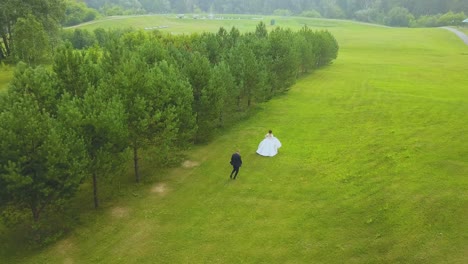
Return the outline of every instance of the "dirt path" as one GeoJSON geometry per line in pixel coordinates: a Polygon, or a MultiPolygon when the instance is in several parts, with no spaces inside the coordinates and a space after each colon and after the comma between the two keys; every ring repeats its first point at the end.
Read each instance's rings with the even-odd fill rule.
{"type": "Polygon", "coordinates": [[[460,31],[450,27],[441,27],[445,29],[453,32],[464,41],[465,44],[468,45],[468,36],[464,33],[460,31]]]}

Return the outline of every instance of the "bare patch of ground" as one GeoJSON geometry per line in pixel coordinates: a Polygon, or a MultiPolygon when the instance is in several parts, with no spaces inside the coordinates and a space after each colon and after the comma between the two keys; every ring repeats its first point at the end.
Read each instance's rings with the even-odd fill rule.
{"type": "Polygon", "coordinates": [[[159,183],[155,185],[151,188],[151,192],[154,193],[156,193],[162,196],[166,194],[167,194],[168,190],[167,185],[164,183],[159,183]]]}
{"type": "Polygon", "coordinates": [[[65,255],[70,252],[73,248],[73,241],[72,243],[71,239],[63,239],[65,240],[61,240],[57,245],[57,252],[61,254],[61,255],[65,255]]]}
{"type": "Polygon", "coordinates": [[[187,160],[182,163],[182,167],[187,168],[191,168],[199,166],[199,163],[194,161],[187,160]]]}
{"type": "Polygon", "coordinates": [[[70,238],[69,238],[61,240],[57,243],[55,252],[57,252],[60,256],[64,257],[63,263],[66,264],[73,264],[74,262],[72,258],[68,257],[72,252],[74,249],[74,244],[70,238]]]}
{"type": "Polygon", "coordinates": [[[115,207],[111,209],[111,215],[116,218],[121,218],[125,217],[129,215],[129,209],[124,207],[115,207]]]}

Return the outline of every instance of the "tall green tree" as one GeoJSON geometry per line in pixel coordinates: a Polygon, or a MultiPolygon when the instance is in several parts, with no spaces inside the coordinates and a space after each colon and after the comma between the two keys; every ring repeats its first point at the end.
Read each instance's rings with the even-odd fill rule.
{"type": "Polygon", "coordinates": [[[315,68],[317,64],[316,51],[319,47],[318,39],[312,30],[306,26],[305,26],[298,32],[296,40],[298,45],[297,49],[299,52],[300,64],[300,68],[302,73],[306,73],[315,68]]]}
{"type": "Polygon", "coordinates": [[[84,146],[83,142],[76,133],[41,108],[35,95],[27,92],[22,93],[12,92],[4,102],[8,102],[3,107],[0,113],[0,149],[0,193],[3,193],[7,203],[16,208],[22,209],[29,208],[35,222],[39,221],[42,212],[47,208],[63,200],[71,198],[76,192],[84,176],[83,172],[86,165],[84,146]]]}
{"type": "Polygon", "coordinates": [[[268,38],[269,36],[267,30],[262,26],[262,22],[255,32],[256,33],[248,33],[244,35],[243,40],[247,48],[245,51],[246,60],[249,65],[247,71],[247,79],[246,83],[248,87],[245,87],[250,90],[250,99],[247,104],[250,108],[252,101],[261,102],[265,101],[271,98],[269,83],[270,81],[270,75],[269,68],[272,62],[269,52],[270,48],[268,38]]]}
{"type": "MultiPolygon", "coordinates": [[[[187,78],[192,88],[193,98],[193,110],[196,114],[196,123],[198,127],[203,121],[199,118],[203,116],[203,111],[208,108],[204,106],[204,102],[202,99],[202,90],[208,91],[205,89],[208,87],[209,81],[211,77],[211,66],[209,61],[207,57],[203,56],[200,52],[195,52],[188,58],[183,68],[183,72],[187,78]]],[[[204,141],[204,135],[197,133],[197,141],[204,141]]]]}
{"type": "Polygon", "coordinates": [[[62,22],[63,26],[71,26],[90,21],[95,19],[99,14],[97,10],[87,7],[86,3],[73,0],[65,0],[66,5],[65,16],[62,22]]]}
{"type": "Polygon", "coordinates": [[[152,76],[149,76],[149,67],[138,54],[133,53],[129,53],[123,58],[121,58],[121,63],[111,78],[103,82],[110,87],[114,87],[116,92],[120,94],[123,106],[123,110],[126,114],[125,127],[128,131],[128,137],[127,144],[131,147],[133,151],[135,178],[138,183],[140,180],[140,176],[138,162],[139,158],[138,154],[141,147],[148,146],[147,138],[152,135],[149,131],[149,126],[153,124],[157,118],[156,114],[151,105],[152,91],[148,84],[149,80],[152,76]]]}
{"type": "Polygon", "coordinates": [[[60,102],[61,95],[58,89],[57,79],[54,73],[41,66],[35,67],[31,67],[26,64],[21,62],[16,65],[14,76],[10,84],[10,91],[15,94],[29,94],[34,97],[35,101],[40,109],[43,109],[51,115],[55,117],[57,114],[57,108],[60,102]]]}
{"type": "MultiPolygon", "coordinates": [[[[3,41],[3,55],[8,58],[12,55],[14,44],[16,40],[13,34],[16,24],[19,20],[21,18],[25,19],[28,15],[32,15],[37,22],[41,24],[43,29],[47,33],[50,44],[54,47],[58,44],[58,35],[60,27],[60,23],[64,17],[65,11],[65,4],[64,0],[2,0],[0,3],[0,36],[3,41]]],[[[29,41],[33,41],[31,36],[29,41]]]]}
{"type": "Polygon", "coordinates": [[[38,22],[35,17],[31,15],[27,15],[26,17],[18,19],[13,32],[13,38],[16,40],[13,49],[16,58],[29,64],[30,65],[35,65],[47,62],[49,59],[51,52],[49,38],[41,23],[38,22]]]}
{"type": "Polygon", "coordinates": [[[200,142],[206,142],[210,140],[218,129],[222,126],[222,114],[226,104],[227,96],[227,89],[233,89],[233,80],[229,78],[229,72],[226,72],[227,69],[225,63],[221,63],[215,66],[212,70],[211,76],[207,86],[202,89],[201,94],[201,108],[198,114],[198,137],[200,142]]]}
{"type": "Polygon", "coordinates": [[[183,139],[178,134],[185,131],[181,128],[185,125],[189,129],[194,127],[194,121],[190,117],[192,113],[191,106],[193,102],[192,92],[189,83],[179,74],[177,69],[171,66],[165,61],[152,61],[148,63],[148,58],[138,49],[132,52],[124,53],[121,64],[115,69],[115,73],[105,80],[106,85],[114,87],[121,97],[126,115],[126,128],[128,132],[128,144],[133,151],[134,169],[136,182],[140,181],[139,165],[140,149],[157,148],[160,153],[166,153],[175,146],[178,141],[183,139]]]}
{"type": "Polygon", "coordinates": [[[94,33],[87,30],[79,29],[81,28],[77,28],[73,30],[66,30],[62,31],[61,36],[61,37],[65,42],[69,41],[75,49],[84,49],[93,46],[97,41],[96,37],[95,37],[94,33]]]}
{"type": "Polygon", "coordinates": [[[99,180],[113,172],[114,168],[122,163],[122,154],[129,144],[126,144],[127,132],[125,125],[126,116],[123,105],[119,97],[115,95],[114,91],[110,90],[105,86],[99,86],[97,87],[89,86],[82,98],[69,96],[66,92],[65,97],[66,103],[62,104],[59,110],[59,115],[67,127],[71,127],[82,137],[85,146],[86,160],[87,167],[83,171],[92,178],[93,186],[93,195],[95,208],[99,207],[99,200],[98,189],[99,180]]]}
{"type": "Polygon", "coordinates": [[[237,117],[237,101],[235,100],[239,95],[239,91],[228,65],[225,61],[223,61],[215,66],[212,71],[212,76],[209,82],[209,89],[214,91],[210,93],[204,93],[203,100],[208,101],[203,105],[211,105],[213,106],[212,110],[206,119],[207,121],[210,117],[212,121],[206,124],[207,128],[215,130],[220,127],[223,127],[235,121],[237,117]]]}
{"type": "Polygon", "coordinates": [[[271,91],[272,94],[283,91],[295,83],[299,67],[299,54],[295,46],[296,45],[291,45],[291,41],[295,38],[294,34],[290,29],[275,28],[269,35],[270,50],[271,64],[271,78],[272,82],[271,91]]]}
{"type": "Polygon", "coordinates": [[[76,97],[83,97],[89,86],[97,87],[103,75],[103,71],[101,63],[102,51],[100,48],[94,47],[82,51],[82,50],[74,50],[70,43],[67,44],[57,49],[52,67],[57,77],[58,87],[60,94],[67,93],[76,97]]]}
{"type": "Polygon", "coordinates": [[[197,125],[195,115],[193,108],[194,100],[192,87],[186,78],[177,67],[161,60],[152,70],[150,74],[154,76],[151,80],[150,86],[154,89],[157,94],[153,99],[152,103],[154,108],[160,112],[159,119],[157,123],[150,128],[153,134],[153,141],[158,150],[167,155],[169,151],[176,151],[176,149],[184,148],[193,143],[197,129],[197,125]]]}
{"type": "Polygon", "coordinates": [[[330,32],[325,30],[322,30],[315,32],[315,36],[318,40],[318,44],[319,43],[315,49],[316,53],[315,54],[317,64],[316,65],[320,67],[330,64],[333,60],[337,58],[339,47],[338,43],[334,36],[330,32]]]}
{"type": "MultiPolygon", "coordinates": [[[[66,125],[76,130],[85,141],[87,165],[86,169],[87,175],[91,176],[93,184],[94,207],[99,207],[98,183],[100,179],[110,174],[117,165],[122,163],[122,153],[128,146],[126,139],[127,131],[125,126],[126,114],[121,98],[116,89],[103,82],[105,69],[103,65],[104,56],[102,50],[96,47],[85,50],[75,50],[69,45],[60,48],[55,58],[53,68],[57,77],[57,89],[67,103],[61,105],[58,114],[66,125]]],[[[109,76],[115,72],[108,72],[109,76]]]]}
{"type": "Polygon", "coordinates": [[[395,7],[391,9],[387,15],[385,22],[388,25],[393,26],[408,27],[410,24],[413,19],[414,21],[414,16],[410,13],[408,9],[401,7],[395,7]]]}
{"type": "Polygon", "coordinates": [[[242,103],[243,98],[244,94],[243,93],[245,74],[245,62],[242,55],[242,49],[239,44],[234,47],[230,48],[225,57],[225,61],[227,64],[230,72],[233,78],[235,87],[232,92],[228,92],[234,96],[230,99],[235,102],[236,107],[235,112],[241,112],[245,111],[244,105],[242,103]]]}
{"type": "Polygon", "coordinates": [[[256,26],[255,35],[259,38],[267,38],[268,36],[268,31],[267,31],[265,23],[261,22],[256,26]]]}
{"type": "Polygon", "coordinates": [[[142,6],[147,12],[152,13],[166,13],[171,11],[171,1],[167,0],[141,0],[138,2],[140,2],[142,6]]]}
{"type": "MultiPolygon", "coordinates": [[[[264,62],[259,58],[257,58],[252,48],[246,43],[242,43],[236,48],[239,49],[238,55],[238,59],[243,67],[243,73],[241,82],[242,86],[240,88],[241,96],[245,100],[246,108],[250,108],[258,97],[264,92],[262,89],[265,86],[266,74],[264,62]]],[[[250,38],[256,40],[256,36],[250,34],[250,38]]]]}

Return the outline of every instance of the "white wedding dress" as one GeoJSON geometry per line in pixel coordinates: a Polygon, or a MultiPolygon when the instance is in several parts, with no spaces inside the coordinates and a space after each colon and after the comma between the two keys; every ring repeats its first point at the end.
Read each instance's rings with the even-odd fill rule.
{"type": "Polygon", "coordinates": [[[265,139],[261,141],[256,152],[260,155],[265,156],[271,157],[276,155],[278,153],[278,149],[282,146],[279,140],[271,134],[266,134],[265,139]]]}

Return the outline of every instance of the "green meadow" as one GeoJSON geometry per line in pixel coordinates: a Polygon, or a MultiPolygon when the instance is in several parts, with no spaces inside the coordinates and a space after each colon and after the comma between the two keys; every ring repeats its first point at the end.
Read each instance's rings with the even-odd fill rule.
{"type": "MultiPolygon", "coordinates": [[[[183,18],[179,18],[174,14],[168,15],[153,15],[131,16],[123,16],[109,17],[101,20],[89,22],[82,25],[66,28],[71,29],[78,28],[92,30],[99,28],[126,28],[130,27],[136,29],[156,29],[166,33],[177,34],[187,34],[205,32],[217,32],[221,26],[229,31],[233,26],[243,32],[248,31],[254,31],[257,24],[261,21],[270,26],[274,19],[274,26],[295,29],[299,29],[304,25],[311,27],[316,27],[322,29],[327,29],[336,27],[345,28],[353,27],[360,23],[351,23],[341,20],[331,20],[290,17],[279,17],[255,15],[220,15],[212,19],[194,19],[192,15],[187,15],[183,18]]],[[[379,25],[371,25],[369,26],[383,27],[379,25]]]]}
{"type": "MultiPolygon", "coordinates": [[[[112,187],[103,191],[103,207],[98,210],[93,210],[91,182],[85,184],[73,208],[80,216],[79,224],[62,239],[44,249],[32,249],[12,231],[0,226],[0,263],[339,263],[468,263],[468,84],[467,71],[468,47],[453,33],[443,29],[390,28],[335,20],[289,19],[277,18],[276,25],[298,29],[305,23],[312,28],[329,30],[338,40],[340,47],[338,58],[332,65],[303,77],[285,94],[257,107],[251,117],[228,129],[209,144],[195,147],[187,152],[187,160],[178,168],[160,169],[148,162],[143,165],[144,183],[134,185],[130,168],[107,185],[112,187]],[[259,156],[254,152],[269,128],[283,144],[276,157],[268,158],[259,156]],[[229,180],[230,155],[239,148],[244,162],[237,180],[229,180]]],[[[228,28],[235,26],[244,31],[253,31],[259,20],[196,20],[153,16],[109,20],[87,25],[82,28],[131,26],[141,28],[164,25],[169,33],[214,32],[221,26],[228,28]]],[[[263,18],[268,26],[271,18],[263,18]]]]}

